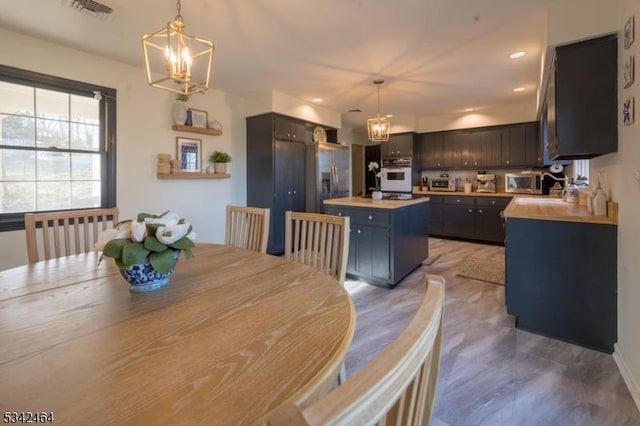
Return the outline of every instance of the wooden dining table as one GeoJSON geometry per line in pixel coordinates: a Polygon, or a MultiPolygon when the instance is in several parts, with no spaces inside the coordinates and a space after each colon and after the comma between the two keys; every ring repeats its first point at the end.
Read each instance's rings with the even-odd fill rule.
{"type": "Polygon", "coordinates": [[[58,424],[208,424],[234,425],[263,423],[270,412],[285,403],[307,404],[330,390],[336,380],[355,331],[355,310],[347,291],[334,278],[305,265],[274,256],[213,244],[199,244],[194,250],[194,259],[187,260],[181,257],[167,287],[148,293],[131,293],[112,260],[106,258],[98,265],[99,254],[94,252],[44,261],[0,272],[0,408],[3,413],[44,413],[58,424]]]}

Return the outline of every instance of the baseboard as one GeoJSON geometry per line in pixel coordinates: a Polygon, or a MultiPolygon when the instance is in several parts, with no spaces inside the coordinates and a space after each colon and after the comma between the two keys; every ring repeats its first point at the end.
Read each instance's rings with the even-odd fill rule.
{"type": "Polygon", "coordinates": [[[614,346],[614,350],[613,357],[625,382],[636,405],[639,411],[640,409],[640,387],[638,382],[633,376],[626,362],[623,354],[617,342],[614,346]]]}

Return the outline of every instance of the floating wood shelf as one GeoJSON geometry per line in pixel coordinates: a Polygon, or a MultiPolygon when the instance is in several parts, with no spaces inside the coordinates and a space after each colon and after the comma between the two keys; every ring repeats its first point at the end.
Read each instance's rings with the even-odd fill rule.
{"type": "Polygon", "coordinates": [[[172,130],[177,131],[196,133],[210,135],[218,136],[222,135],[222,131],[214,129],[189,126],[181,125],[172,125],[172,130]]]}
{"type": "Polygon", "coordinates": [[[158,179],[222,179],[231,178],[230,174],[201,173],[190,173],[158,173],[157,176],[158,179]]]}

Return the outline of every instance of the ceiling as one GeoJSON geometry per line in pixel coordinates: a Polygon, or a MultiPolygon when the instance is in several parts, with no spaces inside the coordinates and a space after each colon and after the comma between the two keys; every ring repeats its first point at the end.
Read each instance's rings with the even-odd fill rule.
{"type": "MultiPolygon", "coordinates": [[[[318,97],[323,99],[322,106],[342,113],[344,128],[362,124],[377,111],[377,92],[373,80],[380,78],[386,81],[381,87],[380,108],[382,113],[398,116],[420,116],[461,112],[469,108],[479,109],[531,102],[535,104],[539,82],[548,0],[335,0],[313,1],[286,0],[182,0],[182,13],[188,34],[211,40],[215,46],[211,88],[236,94],[274,90],[309,101],[318,97]],[[529,53],[521,59],[511,60],[506,56],[520,49],[529,53]],[[515,87],[526,87],[525,92],[512,92],[515,87]],[[358,108],[363,112],[347,112],[358,108]]],[[[143,34],[157,31],[176,15],[176,2],[172,0],[99,0],[116,11],[109,20],[104,20],[65,6],[73,0],[12,0],[0,2],[0,27],[6,28],[134,65],[143,67],[141,40],[143,34]]],[[[142,69],[139,78],[146,79],[142,69]]]]}

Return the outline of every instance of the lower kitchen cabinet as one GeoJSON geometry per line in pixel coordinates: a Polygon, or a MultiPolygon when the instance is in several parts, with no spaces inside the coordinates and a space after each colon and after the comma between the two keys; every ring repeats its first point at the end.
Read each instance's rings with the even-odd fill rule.
{"type": "Polygon", "coordinates": [[[425,202],[392,209],[365,207],[347,207],[339,205],[325,205],[325,213],[334,215],[350,217],[350,232],[349,255],[347,263],[347,273],[349,277],[362,279],[368,283],[391,288],[417,267],[428,257],[428,241],[429,203],[425,202]]]}
{"type": "Polygon", "coordinates": [[[614,344],[617,340],[617,225],[545,220],[539,220],[508,217],[506,223],[506,293],[507,313],[516,316],[516,327],[528,331],[555,338],[612,354],[614,344]]]}
{"type": "Polygon", "coordinates": [[[509,197],[476,197],[475,229],[474,238],[479,240],[503,243],[505,238],[505,222],[502,216],[502,212],[513,198],[509,197]]]}
{"type": "Polygon", "coordinates": [[[503,243],[505,238],[504,220],[501,214],[513,197],[470,196],[444,195],[429,195],[431,202],[429,229],[430,235],[442,237],[452,237],[499,243],[503,243]]]}

